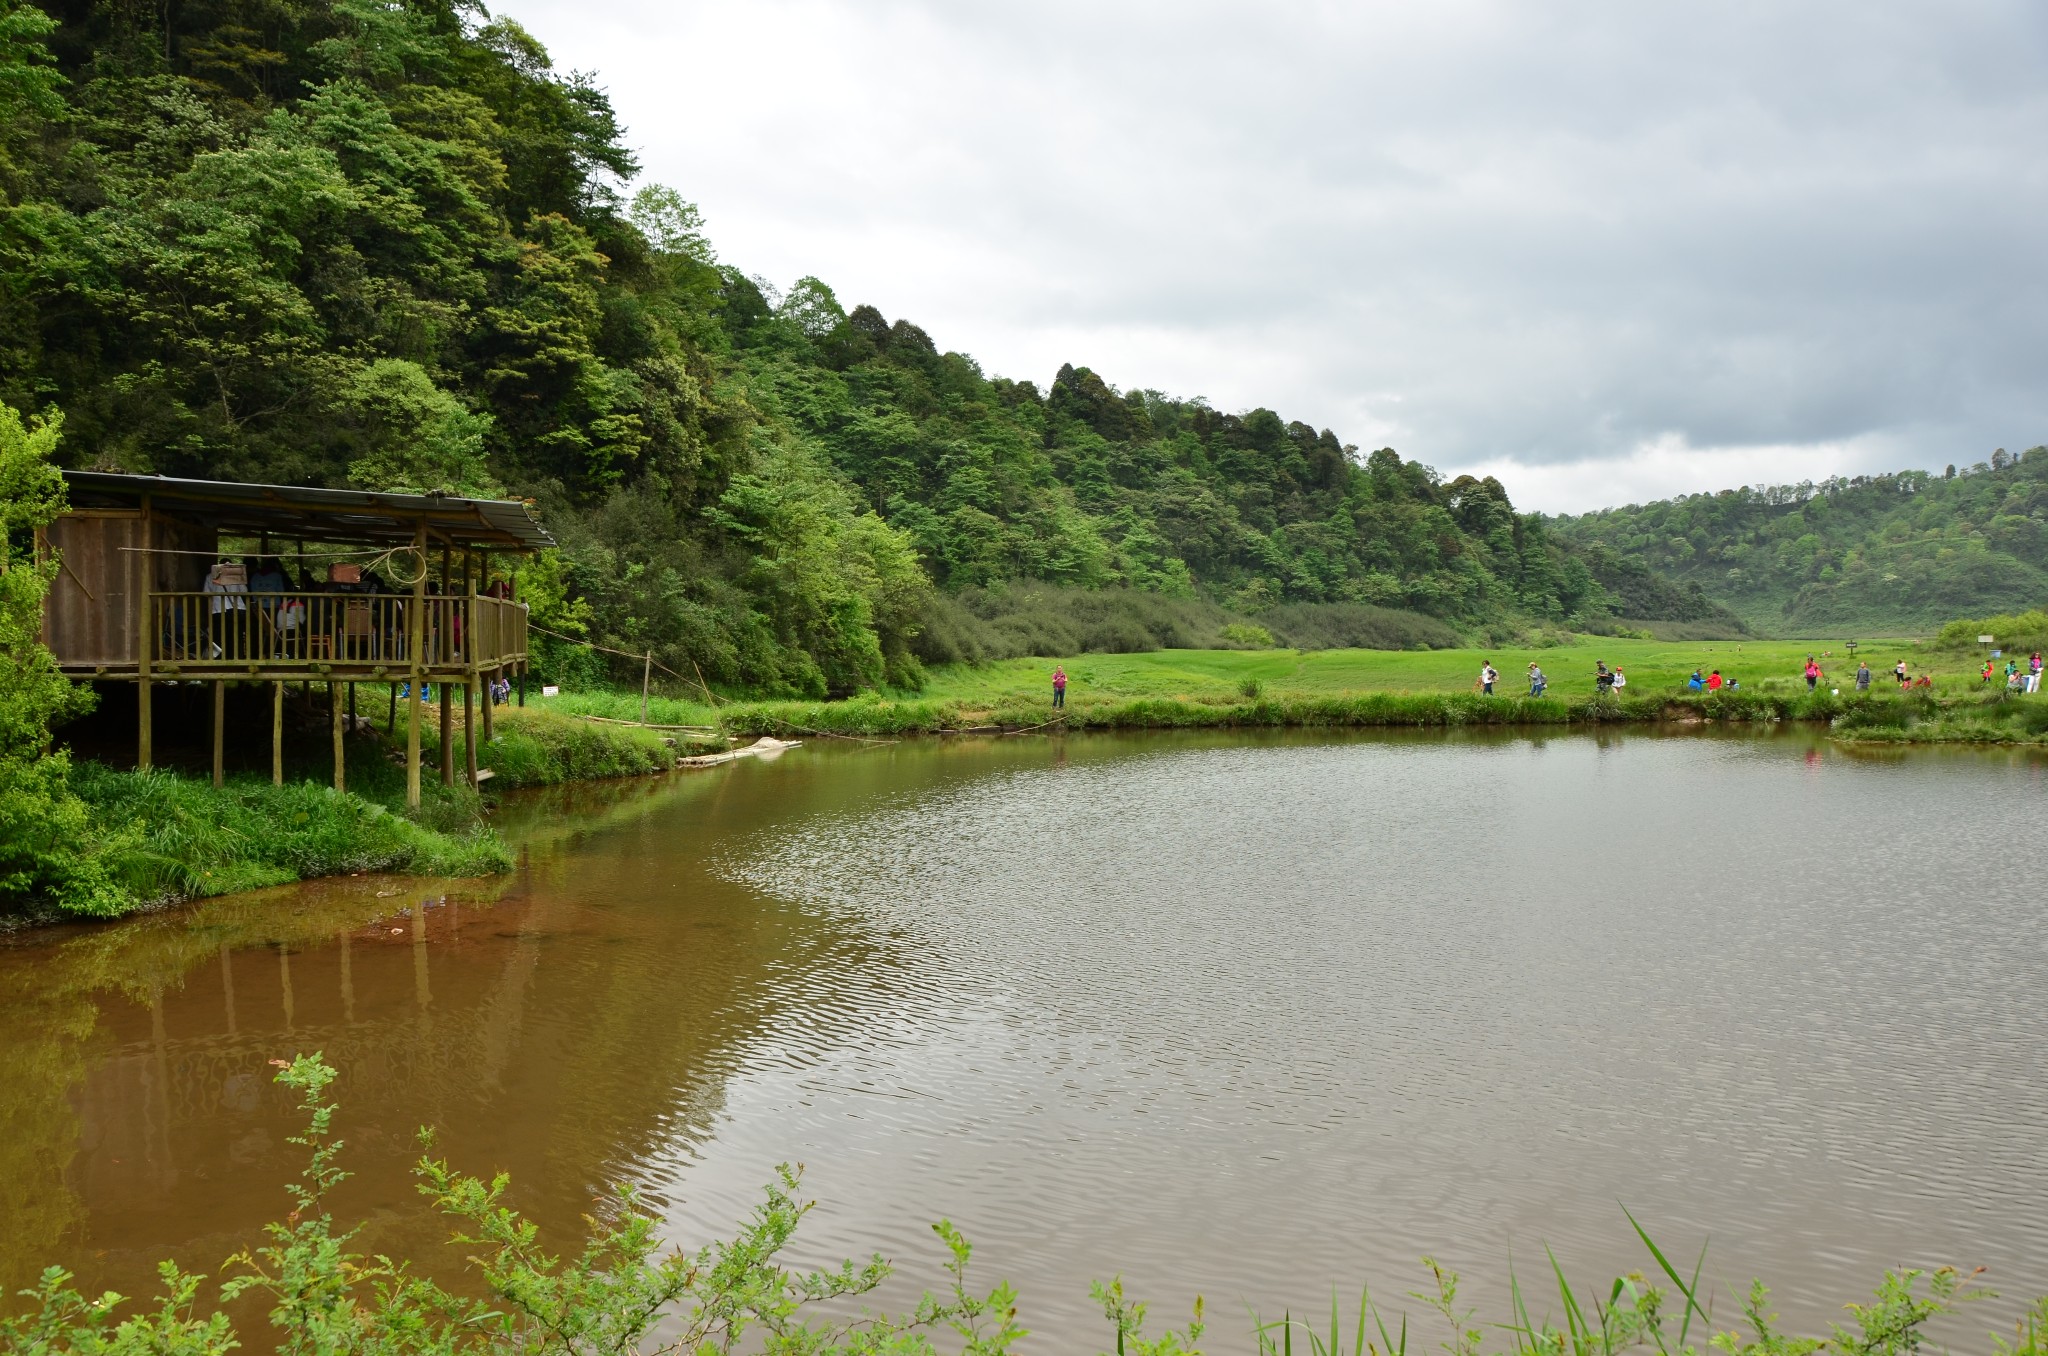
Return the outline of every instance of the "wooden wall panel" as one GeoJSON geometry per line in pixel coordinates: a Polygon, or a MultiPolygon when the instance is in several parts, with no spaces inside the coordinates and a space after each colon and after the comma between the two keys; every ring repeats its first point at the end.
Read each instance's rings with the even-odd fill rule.
{"type": "Polygon", "coordinates": [[[44,535],[49,547],[58,553],[61,565],[45,606],[44,640],[61,665],[72,666],[124,666],[136,663],[135,636],[138,611],[133,587],[141,568],[137,554],[120,548],[138,544],[141,521],[138,512],[118,510],[81,510],[66,514],[48,526],[44,535]]]}

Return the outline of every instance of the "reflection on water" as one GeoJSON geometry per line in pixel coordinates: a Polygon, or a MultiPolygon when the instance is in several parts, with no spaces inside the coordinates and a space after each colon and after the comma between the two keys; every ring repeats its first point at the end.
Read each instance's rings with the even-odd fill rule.
{"type": "Polygon", "coordinates": [[[439,1244],[405,1174],[422,1123],[461,1167],[513,1172],[516,1201],[567,1237],[607,1181],[634,1181],[689,1241],[743,1213],[778,1160],[809,1164],[813,1249],[931,1259],[930,1220],[949,1214],[978,1242],[977,1266],[1021,1283],[1027,1324],[1063,1347],[1097,1339],[1086,1282],[1121,1271],[1138,1294],[1303,1309],[1362,1279],[1403,1290],[1422,1251],[1488,1278],[1547,1243],[1584,1272],[1639,1266],[1618,1202],[1679,1250],[1711,1237],[1710,1273],[1774,1278],[1790,1315],[1820,1323],[1889,1262],[1984,1262],[2010,1290],[2048,1288],[2045,1051],[2040,765],[2012,755],[1847,756],[1800,740],[1629,735],[1597,737],[1151,737],[810,747],[778,763],[520,800],[502,816],[523,863],[507,881],[432,886],[367,877],[273,891],[110,928],[44,931],[0,943],[0,1282],[12,1289],[54,1258],[95,1284],[142,1291],[155,1257],[212,1267],[276,1210],[297,1160],[268,1058],[318,1048],[338,1067],[351,1181],[338,1210],[368,1215],[373,1251],[439,1244]]]}

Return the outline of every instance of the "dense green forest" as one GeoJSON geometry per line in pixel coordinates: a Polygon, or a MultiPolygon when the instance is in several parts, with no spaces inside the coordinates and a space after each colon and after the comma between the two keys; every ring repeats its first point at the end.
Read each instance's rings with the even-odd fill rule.
{"type": "Polygon", "coordinates": [[[1363,456],[1333,434],[1261,409],[1234,415],[1065,366],[1044,385],[990,376],[910,321],[842,302],[812,277],[780,290],[717,258],[697,210],[672,189],[633,185],[639,170],[606,94],[587,77],[559,73],[530,34],[461,0],[198,0],[143,7],[113,0],[0,1],[0,400],[32,415],[62,414],[66,465],[222,478],[530,497],[562,545],[522,580],[543,622],[742,690],[819,694],[918,680],[921,662],[1075,644],[1138,645],[1185,639],[1189,617],[1271,618],[1273,636],[1412,644],[1657,618],[1727,626],[1734,618],[1625,553],[1587,549],[1513,507],[1496,480],[1444,479],[1387,448],[1363,456]],[[1147,626],[1137,610],[1085,633],[1059,625],[1048,588],[1185,600],[1176,629],[1147,626]]]}
{"type": "Polygon", "coordinates": [[[1917,471],[1715,492],[1548,521],[1553,534],[1601,557],[1629,558],[1705,592],[1766,634],[1815,635],[1836,630],[1927,632],[1958,616],[2024,612],[2048,596],[2048,447],[2035,447],[2015,457],[1999,448],[1987,462],[1938,474],[1917,471]]]}

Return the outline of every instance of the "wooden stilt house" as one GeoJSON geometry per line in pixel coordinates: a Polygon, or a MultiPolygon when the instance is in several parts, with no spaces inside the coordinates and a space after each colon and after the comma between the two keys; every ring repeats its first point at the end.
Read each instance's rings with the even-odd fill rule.
{"type": "Polygon", "coordinates": [[[66,471],[70,510],[41,533],[40,547],[56,552],[61,569],[46,606],[42,636],[66,674],[78,680],[137,683],[137,764],[151,766],[154,693],[164,683],[201,681],[213,684],[213,776],[222,776],[222,714],[228,682],[271,684],[273,776],[281,781],[284,686],[290,682],[325,683],[331,708],[335,787],[345,786],[342,734],[355,683],[403,683],[406,691],[408,804],[420,803],[422,691],[430,683],[440,694],[441,776],[454,780],[454,692],[461,692],[464,769],[472,785],[476,779],[475,714],[481,696],[482,736],[489,739],[492,702],[479,688],[502,676],[522,676],[528,661],[526,605],[516,598],[517,561],[552,542],[525,503],[66,471]]]}

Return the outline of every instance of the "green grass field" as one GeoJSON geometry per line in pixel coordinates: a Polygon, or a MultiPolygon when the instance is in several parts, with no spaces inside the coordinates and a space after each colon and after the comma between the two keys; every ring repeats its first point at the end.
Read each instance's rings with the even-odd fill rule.
{"type": "MultiPolygon", "coordinates": [[[[1124,703],[1138,699],[1237,700],[1249,680],[1269,697],[1321,697],[1384,692],[1452,694],[1474,692],[1481,663],[1490,659],[1502,675],[1499,694],[1525,693],[1528,664],[1543,666],[1554,698],[1591,695],[1595,661],[1622,668],[1635,695],[1681,691],[1694,667],[1738,679],[1745,690],[1791,692],[1804,686],[1800,674],[1807,654],[1819,656],[1830,686],[1850,687],[1857,663],[1840,641],[1670,641],[1588,638],[1578,644],[1540,649],[1256,651],[1180,650],[1007,660],[980,666],[935,666],[922,693],[887,692],[886,699],[942,704],[969,713],[1050,701],[1050,675],[1057,664],[1069,673],[1069,707],[1124,703]]],[[[1875,690],[1889,690],[1891,667],[1904,658],[1915,675],[1926,671],[1942,696],[1975,693],[1980,686],[1968,656],[1928,653],[1915,640],[1862,641],[1857,652],[1873,669],[1875,690]]],[[[530,692],[529,703],[566,714],[640,719],[638,693],[582,690],[543,699],[530,692]]],[[[714,725],[720,710],[696,698],[652,696],[647,719],[663,724],[714,725]]]]}
{"type": "MultiPolygon", "coordinates": [[[[1056,719],[1064,729],[1513,724],[1570,724],[1605,721],[1834,719],[1854,701],[1855,659],[1842,641],[1672,641],[1590,638],[1580,644],[1534,649],[1259,651],[1167,650],[935,667],[922,691],[867,692],[843,701],[701,701],[701,695],[649,698],[645,717],[656,724],[716,727],[734,738],[831,734],[870,737],[942,732],[1039,729],[1052,721],[1050,676],[1057,663],[1070,677],[1067,709],[1056,719]],[[1603,660],[1629,674],[1625,700],[1594,703],[1594,663],[1603,660]],[[1742,688],[1717,699],[1686,696],[1686,680],[1695,668],[1737,679],[1742,688]],[[1551,681],[1543,701],[1528,700],[1526,672],[1531,661],[1540,663],[1551,681]],[[1810,695],[1800,674],[1809,652],[1821,660],[1827,681],[1810,695]],[[1479,696],[1476,675],[1489,658],[1502,675],[1494,697],[1479,696]]],[[[1936,683],[1931,697],[1975,707],[1985,692],[1969,655],[1928,651],[1912,640],[1884,640],[1858,645],[1873,671],[1872,703],[1897,704],[1891,669],[1900,659],[1936,683]]],[[[528,700],[546,712],[634,721],[642,715],[638,692],[572,691],[528,700]]],[[[1926,719],[1886,716],[1872,737],[1893,738],[1910,727],[1916,738],[1936,732],[1926,719]]],[[[2002,718],[1998,730],[1969,728],[1970,738],[2007,738],[2002,718]]]]}
{"type": "MultiPolygon", "coordinates": [[[[1592,694],[1595,662],[1602,660],[1625,671],[1630,692],[1679,691],[1695,667],[1738,679],[1746,690],[1790,690],[1804,685],[1800,675],[1807,654],[1819,657],[1829,684],[1849,688],[1857,664],[1841,642],[1755,641],[1677,642],[1589,638],[1579,644],[1535,650],[1505,648],[1420,651],[1169,651],[1001,661],[980,668],[949,666],[933,670],[923,698],[971,707],[1010,705],[1021,699],[1050,698],[1050,674],[1058,663],[1068,671],[1070,705],[1148,697],[1224,698],[1236,696],[1245,682],[1256,680],[1267,696],[1324,696],[1377,692],[1456,693],[1475,691],[1481,664],[1490,659],[1502,677],[1497,693],[1525,692],[1528,664],[1541,664],[1555,697],[1592,694]]],[[[1928,656],[1912,641],[1862,642],[1857,653],[1873,668],[1875,687],[1890,686],[1889,669],[1903,657],[1914,673],[1929,672],[1940,691],[1976,690],[1977,675],[1955,656],[1928,656]]]]}

